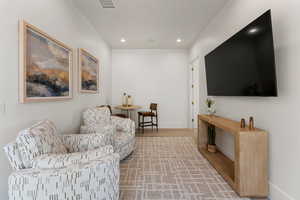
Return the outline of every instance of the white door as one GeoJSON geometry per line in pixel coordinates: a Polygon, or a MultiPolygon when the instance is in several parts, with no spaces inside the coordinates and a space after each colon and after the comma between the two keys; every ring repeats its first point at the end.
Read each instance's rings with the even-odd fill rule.
{"type": "Polygon", "coordinates": [[[190,111],[189,116],[189,127],[192,128],[197,128],[197,116],[199,112],[199,68],[199,58],[195,58],[189,65],[189,91],[190,95],[189,102],[190,111]]]}

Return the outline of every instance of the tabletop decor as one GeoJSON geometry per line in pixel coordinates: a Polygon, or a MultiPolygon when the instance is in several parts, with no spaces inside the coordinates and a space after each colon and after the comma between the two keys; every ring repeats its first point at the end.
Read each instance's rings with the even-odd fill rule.
{"type": "Polygon", "coordinates": [[[80,92],[85,93],[97,93],[99,90],[99,63],[98,59],[85,50],[84,49],[80,49],[78,50],[79,64],[79,88],[80,92]]]}
{"type": "Polygon", "coordinates": [[[206,99],[207,111],[209,115],[212,115],[216,113],[215,102],[212,98],[208,98],[206,99]]]}
{"type": "Polygon", "coordinates": [[[128,105],[128,98],[126,93],[123,93],[122,100],[122,106],[124,106],[124,107],[128,105]]]}
{"type": "Polygon", "coordinates": [[[20,31],[19,35],[20,47],[20,62],[19,85],[20,83],[19,92],[19,99],[21,103],[46,101],[72,99],[72,49],[61,42],[51,37],[43,31],[24,21],[20,21],[20,31]]]}
{"type": "Polygon", "coordinates": [[[242,118],[240,124],[240,128],[245,128],[246,127],[246,123],[244,118],[242,118]]]}
{"type": "Polygon", "coordinates": [[[253,130],[254,128],[254,119],[255,118],[251,117],[249,119],[249,129],[253,130]]]}
{"type": "Polygon", "coordinates": [[[127,98],[127,106],[132,106],[133,104],[133,99],[131,95],[128,95],[127,98]]]}

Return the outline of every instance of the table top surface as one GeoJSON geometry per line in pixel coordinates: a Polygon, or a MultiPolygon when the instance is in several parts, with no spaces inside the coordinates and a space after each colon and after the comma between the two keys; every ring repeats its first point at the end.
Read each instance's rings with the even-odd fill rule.
{"type": "Polygon", "coordinates": [[[258,128],[250,129],[249,130],[249,126],[244,127],[246,128],[241,128],[240,126],[240,122],[229,119],[214,115],[198,115],[199,119],[206,122],[216,126],[216,127],[229,131],[229,133],[238,134],[242,132],[265,132],[265,131],[258,128]]]}
{"type": "Polygon", "coordinates": [[[119,105],[114,107],[115,109],[126,110],[135,110],[143,108],[142,107],[137,105],[133,105],[129,106],[128,106],[119,105]]]}

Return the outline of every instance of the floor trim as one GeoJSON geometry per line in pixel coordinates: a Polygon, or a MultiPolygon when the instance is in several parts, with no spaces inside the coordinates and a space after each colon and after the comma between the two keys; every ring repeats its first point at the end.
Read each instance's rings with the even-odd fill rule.
{"type": "Polygon", "coordinates": [[[287,194],[287,193],[282,190],[276,185],[270,182],[269,181],[270,194],[269,199],[272,200],[296,200],[287,194]]]}

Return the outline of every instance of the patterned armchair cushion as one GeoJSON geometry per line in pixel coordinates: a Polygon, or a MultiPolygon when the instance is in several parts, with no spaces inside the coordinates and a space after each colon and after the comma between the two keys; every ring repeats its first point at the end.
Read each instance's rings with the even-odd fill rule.
{"type": "Polygon", "coordinates": [[[118,147],[121,146],[126,145],[127,143],[135,138],[134,136],[127,134],[125,134],[125,133],[121,131],[117,131],[114,136],[114,146],[118,147]]]}
{"type": "Polygon", "coordinates": [[[83,115],[85,125],[81,127],[81,133],[86,133],[90,134],[94,133],[103,132],[104,126],[110,125],[111,133],[112,135],[110,144],[112,144],[116,153],[119,153],[121,158],[122,159],[129,155],[134,149],[135,141],[135,125],[134,121],[114,116],[110,116],[110,110],[106,107],[101,108],[90,108],[85,111],[83,115]],[[99,120],[101,116],[105,116],[105,120],[99,120]],[[98,120],[98,116],[100,116],[98,120]]]}
{"type": "Polygon", "coordinates": [[[135,131],[135,124],[132,120],[118,117],[114,116],[112,116],[111,119],[111,123],[115,126],[118,131],[121,131],[130,133],[134,133],[135,131]]]}
{"type": "Polygon", "coordinates": [[[25,167],[20,154],[18,146],[16,142],[11,142],[13,143],[10,143],[5,146],[4,145],[4,150],[11,165],[14,170],[18,170],[26,168],[25,167]]]}
{"type": "Polygon", "coordinates": [[[115,135],[114,136],[114,141],[113,145],[115,153],[119,153],[120,157],[121,161],[122,160],[125,158],[134,150],[135,146],[135,136],[131,134],[126,134],[126,133],[121,131],[117,131],[115,135]]]}
{"type": "Polygon", "coordinates": [[[52,169],[48,170],[44,169],[27,169],[15,172],[10,175],[8,183],[9,189],[8,194],[10,200],[63,200],[69,199],[92,200],[106,199],[109,200],[119,200],[119,179],[120,175],[119,166],[119,154],[111,154],[98,160],[87,163],[75,165],[60,169],[52,169]]]}
{"type": "Polygon", "coordinates": [[[93,125],[98,124],[96,125],[101,125],[106,126],[104,125],[110,124],[110,111],[107,107],[103,107],[99,108],[92,107],[87,109],[83,112],[83,119],[84,125],[93,125]]]}
{"type": "Polygon", "coordinates": [[[109,124],[105,125],[106,126],[100,125],[95,124],[93,125],[84,125],[80,127],[80,134],[88,134],[95,133],[102,134],[106,134],[110,135],[113,134],[114,128],[115,127],[109,124]]]}
{"type": "Polygon", "coordinates": [[[67,153],[67,149],[63,144],[60,138],[57,134],[57,130],[53,123],[48,120],[46,120],[38,123],[28,129],[21,131],[19,135],[16,140],[24,166],[27,168],[31,167],[31,161],[36,157],[44,154],[57,153],[67,153]]]}
{"type": "Polygon", "coordinates": [[[33,162],[33,168],[46,169],[53,169],[66,167],[72,165],[82,164],[90,162],[90,161],[99,160],[103,157],[113,153],[113,148],[111,145],[107,145],[107,146],[97,149],[89,151],[83,152],[79,152],[64,154],[49,154],[43,155],[34,159],[33,162]]]}
{"type": "Polygon", "coordinates": [[[113,143],[113,138],[115,130],[115,127],[112,125],[108,125],[104,126],[100,125],[91,125],[87,126],[81,126],[80,129],[80,134],[92,135],[96,133],[97,134],[106,136],[105,137],[105,144],[108,145],[112,145],[113,143]]]}
{"type": "Polygon", "coordinates": [[[68,150],[68,152],[82,152],[96,149],[100,147],[106,146],[111,144],[111,140],[109,135],[100,134],[96,133],[97,134],[80,134],[62,135],[60,136],[64,144],[68,150]]]}

